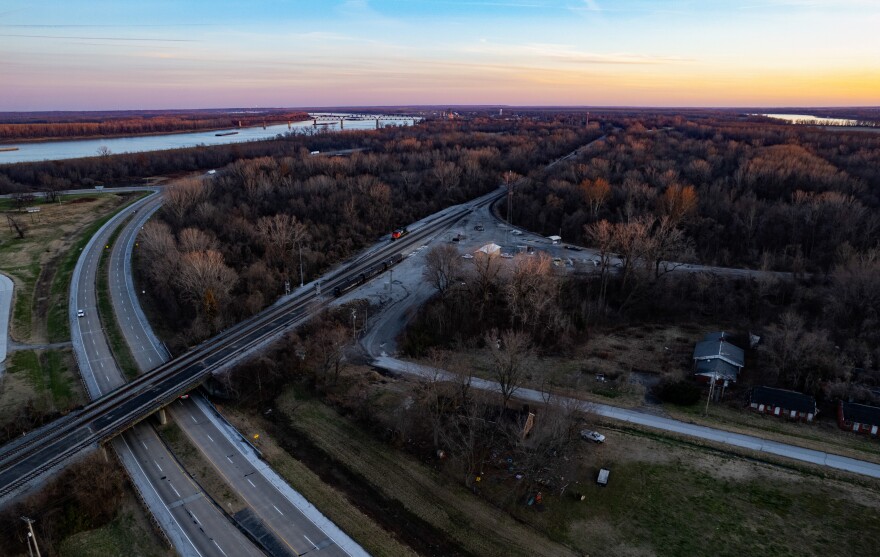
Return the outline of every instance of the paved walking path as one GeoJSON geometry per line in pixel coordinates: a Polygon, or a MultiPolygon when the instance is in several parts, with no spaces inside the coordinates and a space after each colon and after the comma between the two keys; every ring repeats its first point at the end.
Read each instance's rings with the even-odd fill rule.
{"type": "Polygon", "coordinates": [[[9,339],[9,326],[10,322],[13,292],[13,288],[14,284],[10,278],[0,273],[0,374],[2,374],[5,368],[4,362],[6,358],[9,339]]]}
{"type": "MultiPolygon", "coordinates": [[[[739,434],[662,417],[636,410],[620,408],[571,398],[556,396],[557,400],[566,400],[578,404],[581,410],[616,420],[624,421],[672,432],[784,457],[876,478],[880,478],[880,465],[874,463],[773,441],[750,435],[739,434]]],[[[380,356],[373,359],[374,366],[394,372],[418,376],[430,380],[448,380],[452,378],[451,374],[443,370],[400,360],[386,356],[380,356]]],[[[520,387],[514,394],[514,398],[540,403],[545,401],[544,395],[539,391],[520,387]]],[[[472,386],[482,390],[499,391],[499,386],[496,382],[474,378],[470,381],[472,386]]]]}

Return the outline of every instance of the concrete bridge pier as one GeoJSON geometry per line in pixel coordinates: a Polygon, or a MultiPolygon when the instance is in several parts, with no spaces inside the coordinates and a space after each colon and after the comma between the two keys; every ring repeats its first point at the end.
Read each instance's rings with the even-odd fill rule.
{"type": "Polygon", "coordinates": [[[375,121],[376,128],[377,130],[380,129],[380,123],[379,118],[376,118],[375,121]]]}
{"type": "Polygon", "coordinates": [[[339,122],[340,124],[340,129],[344,129],[344,117],[341,117],[339,122]]]}
{"type": "Polygon", "coordinates": [[[168,421],[166,411],[164,407],[157,411],[156,416],[160,425],[166,425],[168,421]]]}

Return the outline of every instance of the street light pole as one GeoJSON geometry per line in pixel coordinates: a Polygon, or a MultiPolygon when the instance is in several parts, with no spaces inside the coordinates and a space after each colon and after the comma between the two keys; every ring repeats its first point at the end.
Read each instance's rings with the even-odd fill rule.
{"type": "Polygon", "coordinates": [[[511,179],[511,174],[509,170],[505,175],[505,180],[507,187],[507,215],[508,224],[513,225],[512,216],[512,205],[513,189],[511,179]]]}

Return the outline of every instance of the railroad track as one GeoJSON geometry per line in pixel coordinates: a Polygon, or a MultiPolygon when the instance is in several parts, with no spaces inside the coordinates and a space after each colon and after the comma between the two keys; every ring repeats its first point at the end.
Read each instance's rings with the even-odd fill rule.
{"type": "MultiPolygon", "coordinates": [[[[0,502],[4,500],[18,489],[87,448],[108,440],[152,414],[205,381],[210,375],[224,371],[254,351],[264,347],[301,321],[311,316],[315,308],[329,303],[309,289],[238,324],[203,342],[186,353],[136,378],[87,405],[0,448],[0,502]]],[[[405,237],[362,254],[344,265],[321,284],[322,293],[328,298],[336,288],[372,270],[377,265],[403,254],[450,226],[472,211],[472,207],[491,202],[501,194],[494,192],[476,201],[474,205],[455,208],[434,220],[412,231],[405,237]]],[[[371,273],[369,279],[379,274],[371,273]]]]}

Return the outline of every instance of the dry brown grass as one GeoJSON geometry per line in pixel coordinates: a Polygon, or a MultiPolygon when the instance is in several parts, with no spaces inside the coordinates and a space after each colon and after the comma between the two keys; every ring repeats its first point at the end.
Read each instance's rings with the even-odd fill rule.
{"type": "Polygon", "coordinates": [[[47,316],[33,310],[40,298],[49,296],[48,292],[34,292],[40,275],[56,266],[61,256],[67,254],[83,230],[90,224],[117,209],[125,202],[126,198],[113,194],[66,196],[63,203],[39,204],[40,213],[9,213],[25,222],[30,227],[24,239],[18,239],[12,230],[5,225],[5,214],[2,218],[4,222],[0,230],[0,270],[12,277],[15,283],[15,308],[11,331],[14,339],[23,342],[42,343],[47,341],[45,320],[47,316]]]}

